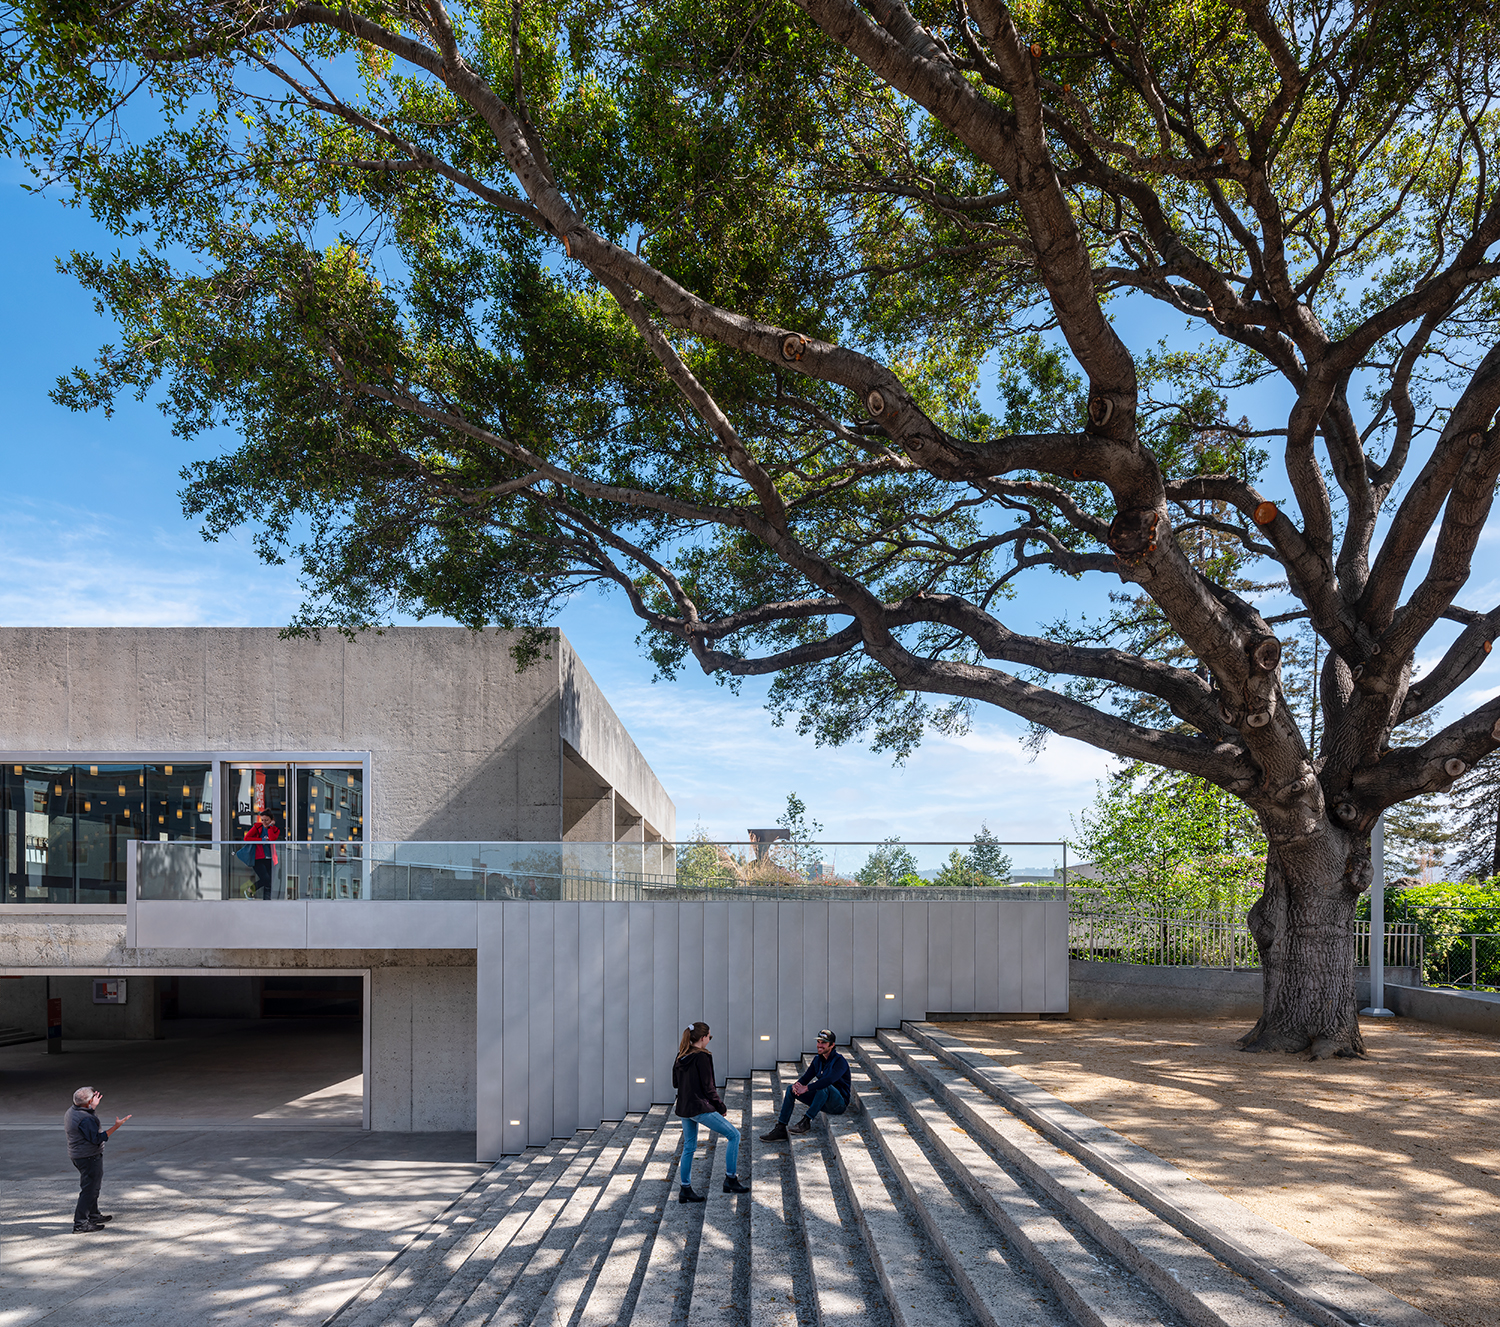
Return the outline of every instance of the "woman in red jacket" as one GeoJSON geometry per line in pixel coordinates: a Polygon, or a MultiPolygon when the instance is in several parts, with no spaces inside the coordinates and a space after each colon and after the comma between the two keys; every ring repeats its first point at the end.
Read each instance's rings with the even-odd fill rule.
{"type": "Polygon", "coordinates": [[[245,831],[245,841],[255,843],[252,864],[257,882],[254,894],[270,899],[273,869],[280,861],[274,843],[282,837],[280,826],[268,816],[261,816],[245,831]]]}
{"type": "Polygon", "coordinates": [[[738,1179],[737,1166],[740,1132],[724,1115],[725,1108],[716,1086],[712,1057],[707,1048],[711,1037],[710,1026],[700,1020],[684,1028],[673,1070],[673,1085],[676,1090],[675,1114],[680,1118],[683,1134],[683,1149],[679,1172],[681,1203],[703,1202],[705,1198],[696,1194],[690,1185],[691,1171],[700,1124],[727,1139],[726,1167],[723,1191],[727,1193],[744,1193],[750,1191],[738,1179]]]}

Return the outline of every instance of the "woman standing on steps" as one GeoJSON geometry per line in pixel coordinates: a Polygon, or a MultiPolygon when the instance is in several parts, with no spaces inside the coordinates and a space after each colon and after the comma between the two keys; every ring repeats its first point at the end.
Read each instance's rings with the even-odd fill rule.
{"type": "Polygon", "coordinates": [[[740,1137],[739,1130],[724,1116],[725,1107],[716,1087],[712,1056],[707,1050],[712,1033],[706,1023],[699,1021],[687,1026],[683,1031],[672,1074],[676,1097],[675,1113],[680,1119],[683,1132],[683,1149],[679,1172],[681,1203],[701,1202],[706,1200],[691,1188],[691,1171],[700,1125],[726,1138],[728,1147],[723,1192],[744,1193],[749,1191],[736,1176],[740,1137]]]}

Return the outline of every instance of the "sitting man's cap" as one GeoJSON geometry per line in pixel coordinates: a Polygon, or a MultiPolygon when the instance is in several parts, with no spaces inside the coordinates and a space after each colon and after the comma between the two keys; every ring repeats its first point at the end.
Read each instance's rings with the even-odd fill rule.
{"type": "Polygon", "coordinates": [[[817,1040],[831,1044],[836,1044],[836,1038],[833,1032],[828,1029],[823,1029],[818,1032],[817,1036],[817,1040]]]}

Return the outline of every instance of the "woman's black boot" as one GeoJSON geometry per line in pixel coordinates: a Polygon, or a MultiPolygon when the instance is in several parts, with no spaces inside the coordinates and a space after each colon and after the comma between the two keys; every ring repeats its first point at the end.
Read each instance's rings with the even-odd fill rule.
{"type": "Polygon", "coordinates": [[[690,1185],[680,1185],[679,1202],[684,1204],[689,1203],[702,1202],[706,1201],[706,1197],[699,1195],[692,1189],[690,1185]]]}
{"type": "Polygon", "coordinates": [[[737,1176],[731,1175],[726,1175],[723,1182],[723,1192],[728,1193],[740,1194],[750,1192],[749,1187],[743,1184],[737,1176]]]}

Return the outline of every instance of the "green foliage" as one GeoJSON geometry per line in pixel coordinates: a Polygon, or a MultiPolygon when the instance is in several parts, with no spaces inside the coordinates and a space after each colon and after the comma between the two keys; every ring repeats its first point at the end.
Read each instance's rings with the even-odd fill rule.
{"type": "Polygon", "coordinates": [[[1001,850],[995,837],[984,823],[974,838],[973,847],[966,851],[954,849],[933,884],[950,887],[969,887],[1002,885],[1008,882],[1012,859],[1001,850]]]}
{"type": "Polygon", "coordinates": [[[772,843],[769,854],[770,860],[794,876],[806,879],[819,860],[820,851],[813,841],[823,830],[823,825],[808,815],[806,804],[795,792],[788,792],[785,811],[777,819],[777,825],[788,831],[788,839],[772,843]]]}
{"type": "Polygon", "coordinates": [[[885,840],[871,852],[863,866],[855,874],[854,879],[865,887],[886,887],[927,883],[917,875],[917,859],[901,842],[898,835],[885,840]]]}
{"type": "Polygon", "coordinates": [[[678,844],[676,851],[676,880],[679,885],[698,888],[723,887],[738,883],[738,875],[733,861],[723,849],[708,838],[706,830],[699,823],[687,841],[678,844]]]}
{"type": "Polygon", "coordinates": [[[1076,819],[1074,843],[1084,860],[1092,862],[1101,874],[1097,884],[1089,883],[1105,900],[1135,908],[1182,908],[1239,911],[1248,906],[1260,892],[1265,870],[1265,842],[1255,818],[1241,801],[1208,783],[1186,776],[1148,781],[1139,768],[1101,783],[1093,806],[1076,819]]]}
{"type": "MultiPolygon", "coordinates": [[[[1458,938],[1469,933],[1493,937],[1500,933],[1500,875],[1490,879],[1412,886],[1386,895],[1384,909],[1386,923],[1415,922],[1423,941],[1423,981],[1427,984],[1447,984],[1470,971],[1471,953],[1469,940],[1458,938]]],[[[1500,981],[1500,957],[1494,940],[1482,942],[1480,984],[1493,986],[1500,981]]],[[[1366,894],[1359,899],[1357,916],[1368,921],[1371,902],[1366,894]]]]}

